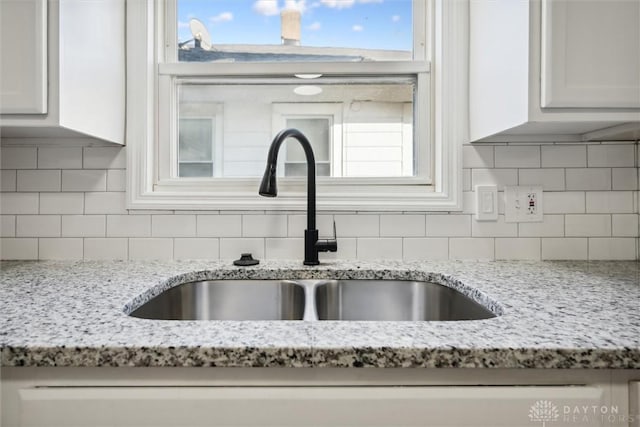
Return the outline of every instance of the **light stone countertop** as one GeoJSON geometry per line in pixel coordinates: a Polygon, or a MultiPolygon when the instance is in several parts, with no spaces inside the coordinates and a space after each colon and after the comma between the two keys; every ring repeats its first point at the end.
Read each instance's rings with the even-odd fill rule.
{"type": "Polygon", "coordinates": [[[239,268],[226,261],[150,261],[144,262],[18,261],[0,263],[0,340],[2,366],[113,366],[334,367],[596,368],[640,369],[640,268],[637,262],[390,262],[332,261],[317,267],[304,267],[300,261],[263,261],[257,267],[239,268]],[[133,318],[126,314],[163,290],[186,281],[206,279],[279,279],[358,278],[429,280],[457,289],[501,315],[487,320],[435,322],[246,321],[162,321],[133,318]]]}

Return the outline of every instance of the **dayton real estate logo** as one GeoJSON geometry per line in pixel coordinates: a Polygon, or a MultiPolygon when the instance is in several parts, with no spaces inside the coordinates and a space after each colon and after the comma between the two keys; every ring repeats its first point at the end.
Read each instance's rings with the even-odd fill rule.
{"type": "Polygon", "coordinates": [[[532,422],[542,422],[542,427],[545,427],[546,422],[550,422],[557,421],[560,415],[558,409],[551,401],[545,400],[540,400],[530,407],[529,416],[532,422]]]}

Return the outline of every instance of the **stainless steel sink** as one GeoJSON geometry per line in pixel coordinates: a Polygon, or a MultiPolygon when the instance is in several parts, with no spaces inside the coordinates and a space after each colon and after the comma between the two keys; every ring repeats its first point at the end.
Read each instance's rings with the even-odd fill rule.
{"type": "Polygon", "coordinates": [[[475,320],[496,317],[492,312],[456,290],[435,283],[414,281],[378,280],[338,280],[325,282],[316,287],[315,296],[318,320],[428,321],[475,320]]]}
{"type": "Polygon", "coordinates": [[[476,320],[496,317],[493,312],[457,291],[439,284],[420,281],[380,280],[213,280],[186,283],[170,288],[133,311],[129,315],[140,318],[167,320],[305,320],[309,321],[326,320],[361,321],[433,321],[476,320]]]}
{"type": "Polygon", "coordinates": [[[270,280],[217,280],[185,283],[167,290],[136,309],[129,315],[140,318],[168,320],[302,320],[304,311],[304,288],[290,281],[270,280]]]}

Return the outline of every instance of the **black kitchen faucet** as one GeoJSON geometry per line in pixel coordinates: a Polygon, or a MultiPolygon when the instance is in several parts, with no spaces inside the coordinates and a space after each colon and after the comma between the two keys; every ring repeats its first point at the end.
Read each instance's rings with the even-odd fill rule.
{"type": "Polygon", "coordinates": [[[319,265],[318,252],[337,252],[337,242],[335,239],[335,221],[334,224],[334,239],[322,240],[318,240],[318,231],[316,228],[316,187],[315,158],[311,145],[305,135],[297,129],[285,129],[278,133],[271,144],[268,154],[266,169],[259,190],[259,195],[267,197],[277,197],[276,171],[278,150],[285,140],[290,137],[296,139],[302,146],[305,154],[307,165],[307,228],[304,235],[305,250],[304,259],[304,265],[319,265]]]}

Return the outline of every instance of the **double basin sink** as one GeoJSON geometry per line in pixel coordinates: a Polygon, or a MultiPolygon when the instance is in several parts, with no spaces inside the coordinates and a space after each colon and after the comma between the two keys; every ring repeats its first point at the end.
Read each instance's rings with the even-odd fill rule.
{"type": "Polygon", "coordinates": [[[207,280],[180,284],[165,291],[130,313],[133,317],[162,320],[299,320],[314,321],[319,320],[370,321],[444,321],[485,319],[495,317],[493,312],[454,289],[435,283],[420,281],[382,280],[207,280]]]}

